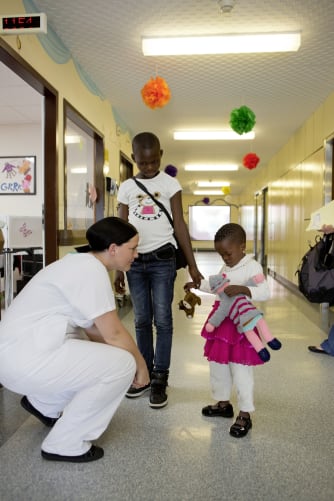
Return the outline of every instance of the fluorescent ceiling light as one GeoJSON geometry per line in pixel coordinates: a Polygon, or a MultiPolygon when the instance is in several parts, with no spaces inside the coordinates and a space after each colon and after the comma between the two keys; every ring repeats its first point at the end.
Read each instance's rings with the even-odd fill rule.
{"type": "Polygon", "coordinates": [[[84,167],[74,167],[70,169],[70,172],[73,174],[86,174],[87,172],[87,167],[83,166],[84,167]]]}
{"type": "Polygon", "coordinates": [[[205,189],[207,190],[202,189],[204,190],[194,190],[193,193],[195,195],[223,195],[225,194],[221,191],[223,190],[205,189]]]}
{"type": "Polygon", "coordinates": [[[206,188],[211,187],[211,188],[220,187],[228,187],[230,186],[230,182],[221,181],[198,181],[196,183],[198,187],[206,188]]]}
{"type": "Polygon", "coordinates": [[[235,164],[186,164],[185,166],[185,170],[190,171],[234,171],[238,170],[239,166],[235,164]]]}
{"type": "Polygon", "coordinates": [[[71,144],[77,144],[81,142],[81,136],[71,135],[67,135],[66,133],[65,138],[65,143],[66,145],[71,144]]]}
{"type": "Polygon", "coordinates": [[[175,140],[250,140],[255,138],[255,134],[254,131],[249,132],[241,135],[237,133],[232,130],[227,130],[205,131],[194,130],[192,131],[174,131],[173,136],[175,140]]]}
{"type": "Polygon", "coordinates": [[[300,32],[286,32],[284,33],[263,33],[241,34],[233,34],[206,36],[189,36],[167,37],[142,37],[142,51],[145,56],[190,55],[241,53],[256,53],[298,51],[301,38],[300,32]]]}

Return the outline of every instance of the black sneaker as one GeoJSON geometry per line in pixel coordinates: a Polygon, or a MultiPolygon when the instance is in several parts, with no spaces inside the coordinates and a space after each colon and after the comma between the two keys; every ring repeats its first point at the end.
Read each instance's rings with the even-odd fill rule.
{"type": "Polygon", "coordinates": [[[45,416],[41,413],[31,404],[26,396],[23,396],[20,403],[23,408],[27,411],[33,415],[42,422],[45,426],[52,427],[53,427],[56,422],[57,422],[58,418],[54,418],[45,416]]]}
{"type": "Polygon", "coordinates": [[[126,394],[126,397],[129,398],[135,398],[139,397],[149,390],[151,385],[150,386],[150,383],[142,387],[137,388],[133,386],[130,387],[126,394]]]}
{"type": "Polygon", "coordinates": [[[81,455],[75,456],[68,456],[55,454],[46,452],[42,450],[41,453],[43,459],[54,461],[70,462],[77,463],[89,462],[97,460],[103,457],[105,451],[100,447],[92,445],[90,449],[85,453],[81,455]]]}
{"type": "Polygon", "coordinates": [[[161,372],[153,371],[151,378],[151,390],[149,403],[150,407],[155,408],[160,408],[166,406],[168,402],[168,397],[166,393],[166,389],[168,382],[168,372],[161,372]]]}

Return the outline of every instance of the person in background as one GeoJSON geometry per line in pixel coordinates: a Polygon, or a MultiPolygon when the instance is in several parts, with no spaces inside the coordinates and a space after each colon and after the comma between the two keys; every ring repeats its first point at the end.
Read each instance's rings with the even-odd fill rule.
{"type": "MultiPolygon", "coordinates": [[[[264,363],[259,356],[244,334],[239,332],[231,319],[227,318],[211,333],[205,330],[206,321],[201,334],[206,339],[204,354],[208,359],[210,367],[210,377],[212,394],[217,403],[202,408],[202,414],[207,417],[215,417],[232,418],[235,414],[230,400],[233,384],[237,391],[238,405],[240,410],[235,422],[230,429],[230,434],[234,437],[244,437],[252,427],[250,413],[255,411],[253,393],[254,382],[253,373],[253,367],[264,363]]],[[[262,266],[250,255],[245,255],[246,243],[246,233],[240,225],[233,223],[223,225],[216,233],[214,240],[215,251],[223,258],[223,265],[219,273],[225,273],[231,284],[223,290],[230,298],[240,294],[246,295],[256,301],[266,301],[269,297],[269,289],[266,279],[254,286],[253,277],[259,274],[263,274],[262,266]]],[[[209,280],[202,280],[199,290],[211,293],[209,280]]],[[[213,309],[209,315],[208,321],[220,304],[219,297],[216,298],[213,309]]],[[[189,282],[185,284],[185,290],[189,290],[194,287],[195,283],[189,282]]]]}
{"type": "MultiPolygon", "coordinates": [[[[174,231],[180,245],[186,257],[191,278],[198,286],[202,277],[197,267],[193,253],[188,229],[184,220],[181,195],[182,189],[178,181],[164,172],[159,171],[163,152],[158,137],[150,132],[142,132],[135,136],[132,142],[132,159],[137,165],[139,171],[136,177],[157,200],[163,204],[172,217],[174,225],[174,230],[163,210],[136,183],[132,178],[122,183],[118,192],[119,216],[135,225],[139,232],[138,256],[127,273],[127,279],[134,310],[137,344],[147,364],[151,377],[150,383],[140,388],[132,385],[126,396],[133,399],[150,390],[149,405],[153,408],[161,408],[167,404],[168,397],[166,391],[170,366],[173,330],[172,307],[176,274],[175,255],[176,242],[173,235],[174,231]],[[153,322],[156,329],[156,343],[154,348],[153,326],[153,322]]],[[[115,290],[119,293],[125,293],[125,274],[120,270],[115,276],[115,290]]]]}
{"type": "MultiPolygon", "coordinates": [[[[317,346],[311,345],[313,346],[308,346],[308,350],[314,353],[318,353],[323,354],[334,356],[334,325],[332,325],[329,331],[328,337],[321,344],[317,346]]],[[[323,225],[320,231],[326,234],[334,233],[334,226],[332,225],[323,225]]]]}
{"type": "Polygon", "coordinates": [[[5,387],[14,392],[22,394],[21,406],[51,429],[42,444],[42,457],[47,460],[75,462],[86,462],[100,459],[104,453],[103,449],[90,443],[104,432],[113,416],[131,383],[136,387],[146,385],[149,380],[146,364],[133,339],[119,319],[108,272],[115,269],[127,271],[137,256],[138,234],[136,228],[119,218],[108,217],[92,225],[85,233],[89,244],[53,263],[38,272],[15,298],[5,313],[0,325],[0,380],[5,387]]]}

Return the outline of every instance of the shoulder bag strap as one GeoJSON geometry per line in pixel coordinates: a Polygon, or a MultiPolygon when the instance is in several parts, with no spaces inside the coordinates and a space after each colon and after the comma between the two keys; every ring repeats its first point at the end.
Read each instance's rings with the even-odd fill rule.
{"type": "Polygon", "coordinates": [[[137,185],[148,195],[149,195],[152,200],[156,203],[156,205],[160,207],[160,208],[165,214],[169,221],[169,222],[174,229],[174,227],[173,220],[169,213],[163,204],[159,201],[149,192],[145,186],[134,177],[132,177],[132,178],[137,185]]]}

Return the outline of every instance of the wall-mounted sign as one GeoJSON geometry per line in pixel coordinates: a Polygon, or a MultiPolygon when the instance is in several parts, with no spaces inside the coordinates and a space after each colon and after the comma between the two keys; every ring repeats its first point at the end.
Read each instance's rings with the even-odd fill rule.
{"type": "Polygon", "coordinates": [[[11,157],[0,157],[0,195],[36,195],[36,156],[13,156],[11,157]]]}
{"type": "Polygon", "coordinates": [[[46,14],[42,13],[36,14],[35,12],[34,14],[14,15],[0,16],[1,23],[0,26],[0,34],[16,34],[47,33],[47,21],[46,14]]]}

